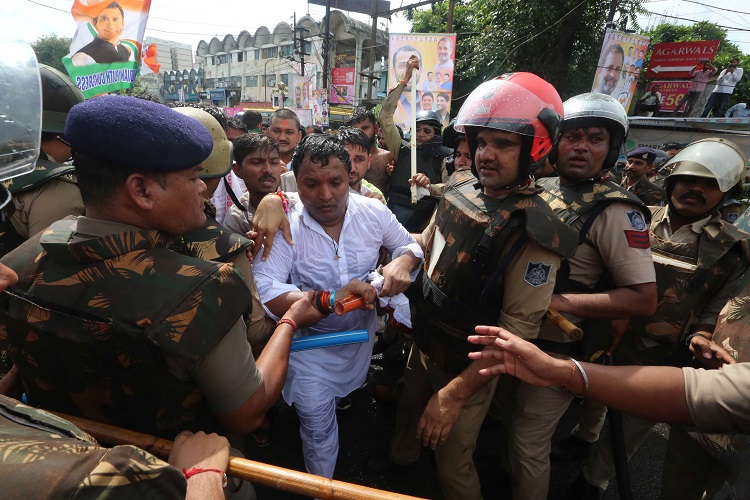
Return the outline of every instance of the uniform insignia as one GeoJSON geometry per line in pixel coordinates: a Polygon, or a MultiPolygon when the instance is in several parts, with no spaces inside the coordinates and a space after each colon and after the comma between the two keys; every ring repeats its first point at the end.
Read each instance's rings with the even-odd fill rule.
{"type": "Polygon", "coordinates": [[[650,247],[649,233],[645,231],[624,230],[629,246],[633,248],[646,249],[650,247]]]}
{"type": "Polygon", "coordinates": [[[637,231],[646,231],[647,227],[646,223],[641,213],[637,209],[629,212],[625,212],[630,224],[631,228],[637,231]]]}
{"type": "Polygon", "coordinates": [[[533,262],[529,261],[526,270],[523,280],[532,286],[537,287],[548,283],[550,273],[552,266],[551,264],[545,264],[541,262],[533,262]]]}

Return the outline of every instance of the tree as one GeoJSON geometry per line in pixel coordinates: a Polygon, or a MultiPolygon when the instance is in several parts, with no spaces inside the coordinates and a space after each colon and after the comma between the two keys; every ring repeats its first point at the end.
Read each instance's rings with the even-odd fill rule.
{"type": "Polygon", "coordinates": [[[39,63],[45,64],[59,70],[65,74],[67,73],[62,63],[61,59],[69,53],[72,40],[67,37],[60,37],[54,34],[39,37],[36,41],[31,44],[37,56],[39,63]]]}
{"type": "MultiPolygon", "coordinates": [[[[460,104],[461,97],[475,88],[478,83],[507,72],[528,71],[537,74],[552,83],[564,99],[591,89],[606,24],[612,3],[606,2],[590,2],[578,0],[560,0],[556,2],[545,0],[460,0],[454,12],[454,27],[458,34],[457,45],[456,78],[454,82],[454,109],[460,104]]],[[[444,32],[447,9],[447,1],[427,10],[413,12],[413,32],[444,32]]],[[[641,9],[641,0],[614,0],[614,19],[623,29],[629,20],[635,20],[641,9]]],[[[632,22],[631,28],[638,28],[637,22],[632,22]]]]}

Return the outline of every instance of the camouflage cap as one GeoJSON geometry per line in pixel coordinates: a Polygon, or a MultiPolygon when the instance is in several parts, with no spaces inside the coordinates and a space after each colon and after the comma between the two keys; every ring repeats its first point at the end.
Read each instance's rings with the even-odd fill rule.
{"type": "Polygon", "coordinates": [[[213,147],[213,137],[202,124],[163,105],[132,97],[111,95],[93,98],[75,106],[70,110],[64,132],[66,139],[71,143],[74,153],[82,153],[124,168],[169,172],[182,170],[200,165],[210,154],[213,147]]]}

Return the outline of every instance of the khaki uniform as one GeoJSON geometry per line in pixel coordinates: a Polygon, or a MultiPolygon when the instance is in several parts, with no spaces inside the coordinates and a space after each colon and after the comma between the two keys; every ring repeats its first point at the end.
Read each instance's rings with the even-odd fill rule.
{"type": "MultiPolygon", "coordinates": [[[[647,228],[644,216],[629,195],[611,183],[595,183],[567,189],[558,186],[558,179],[546,179],[543,184],[548,191],[543,194],[554,211],[579,232],[588,219],[574,215],[582,204],[594,200],[598,194],[611,194],[613,200],[604,200],[608,204],[589,227],[585,238],[569,261],[570,270],[569,283],[576,283],[580,291],[612,288],[654,282],[655,276],[650,249],[642,244],[643,233],[647,228]],[[603,283],[604,275],[608,275],[608,283],[603,283]]],[[[573,399],[572,394],[557,387],[536,387],[521,382],[518,389],[510,436],[509,454],[513,483],[513,498],[518,499],[547,499],[549,485],[551,440],[558,423],[573,399]]],[[[582,357],[584,348],[580,342],[574,342],[550,322],[545,322],[540,329],[538,344],[544,349],[553,349],[552,355],[563,357],[582,357]]],[[[609,337],[600,333],[597,340],[601,346],[608,344],[609,337]]],[[[568,315],[568,319],[581,326],[584,322],[583,318],[568,315]]],[[[592,331],[584,326],[585,338],[592,336],[592,331]]],[[[600,426],[604,416],[601,412],[598,416],[600,426]]],[[[570,291],[557,284],[561,292],[570,291]]]]}
{"type": "MultiPolygon", "coordinates": [[[[691,363],[691,356],[685,344],[686,337],[698,325],[714,325],[720,311],[738,287],[739,278],[747,268],[748,260],[743,239],[750,238],[722,220],[717,213],[672,232],[666,207],[652,208],[651,239],[657,276],[659,308],[652,318],[634,318],[615,355],[618,364],[663,365],[685,365],[691,363]]],[[[674,427],[669,440],[662,494],[664,498],[689,498],[702,494],[704,486],[710,482],[705,475],[717,474],[719,486],[726,474],[725,467],[713,468],[714,461],[681,429],[674,427]],[[678,468],[687,460],[706,464],[692,473],[690,482],[681,477],[685,474],[678,468]]],[[[605,489],[615,471],[608,431],[604,431],[595,445],[584,469],[584,476],[589,483],[605,489]]],[[[646,438],[654,425],[653,421],[622,414],[626,452],[629,458],[646,438]]]]}
{"type": "Polygon", "coordinates": [[[656,185],[649,180],[647,176],[644,176],[633,185],[628,187],[626,186],[625,181],[626,177],[622,180],[621,185],[640,199],[646,206],[662,206],[666,204],[667,200],[666,189],[656,185]]]}
{"type": "MultiPolygon", "coordinates": [[[[549,303],[561,254],[569,255],[575,246],[575,235],[562,225],[534,194],[537,190],[515,193],[503,200],[470,193],[476,179],[469,173],[452,179],[434,217],[421,236],[427,250],[423,283],[424,301],[418,303],[413,332],[415,340],[404,375],[404,387],[399,399],[394,436],[390,446],[390,458],[398,464],[410,464],[418,459],[422,443],[415,438],[418,422],[430,398],[454,379],[470,364],[466,354],[472,346],[465,340],[476,324],[496,324],[526,338],[535,338],[549,303]],[[495,238],[481,239],[483,243],[490,241],[486,271],[477,271],[474,265],[481,252],[476,247],[477,238],[497,230],[495,238]],[[555,250],[532,236],[521,236],[533,230],[548,232],[545,242],[558,242],[555,250]],[[517,218],[510,213],[526,215],[525,227],[508,223],[517,218]],[[506,266],[499,277],[491,273],[505,258],[506,266]],[[490,294],[480,293],[486,283],[492,284],[490,294]]],[[[490,405],[497,382],[496,377],[480,388],[464,405],[447,441],[436,450],[438,477],[446,499],[481,499],[481,489],[472,457],[480,427],[490,405]]]]}

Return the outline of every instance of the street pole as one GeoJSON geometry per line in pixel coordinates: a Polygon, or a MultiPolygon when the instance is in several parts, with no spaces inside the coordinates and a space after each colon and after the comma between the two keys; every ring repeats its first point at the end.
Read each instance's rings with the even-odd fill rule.
{"type": "Polygon", "coordinates": [[[327,92],[328,86],[329,59],[330,39],[330,0],[327,0],[326,5],[326,15],[324,45],[324,55],[323,68],[322,85],[327,92]]]}
{"type": "Polygon", "coordinates": [[[450,0],[449,5],[447,17],[447,26],[446,33],[452,33],[453,29],[453,20],[455,4],[455,0],[450,0]]]}
{"type": "Polygon", "coordinates": [[[272,58],[268,58],[270,59],[267,59],[264,65],[264,79],[263,83],[264,89],[264,107],[267,101],[267,87],[268,89],[267,81],[267,66],[270,61],[272,61],[272,58]]]}
{"type": "Polygon", "coordinates": [[[372,20],[372,25],[370,43],[369,66],[369,84],[367,94],[367,99],[372,100],[372,92],[374,72],[374,60],[377,30],[378,6],[378,0],[372,0],[374,5],[372,20]]]}

